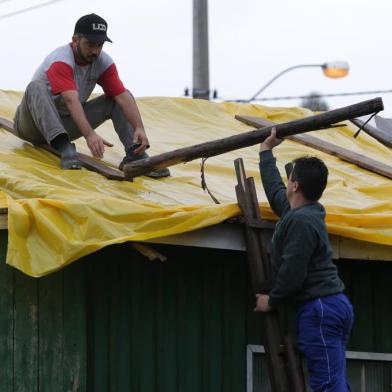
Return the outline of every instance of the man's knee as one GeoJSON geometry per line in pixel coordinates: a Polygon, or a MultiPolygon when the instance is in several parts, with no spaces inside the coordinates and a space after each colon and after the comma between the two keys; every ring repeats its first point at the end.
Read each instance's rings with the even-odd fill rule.
{"type": "Polygon", "coordinates": [[[45,93],[45,94],[49,91],[45,82],[40,80],[33,80],[27,85],[26,90],[26,94],[36,94],[45,93]]]}

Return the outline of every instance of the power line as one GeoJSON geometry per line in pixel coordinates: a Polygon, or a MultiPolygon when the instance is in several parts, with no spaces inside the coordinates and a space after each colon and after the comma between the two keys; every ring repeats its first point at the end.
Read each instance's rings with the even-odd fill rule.
{"type": "MultiPolygon", "coordinates": [[[[292,100],[305,99],[310,97],[315,98],[331,97],[348,96],[364,95],[385,94],[392,93],[392,88],[387,90],[364,91],[358,92],[345,92],[341,93],[321,94],[311,94],[300,96],[273,97],[257,98],[252,101],[262,101],[285,100],[292,100]]],[[[239,102],[248,102],[248,100],[242,99],[229,99],[229,100],[219,97],[219,99],[223,99],[228,101],[239,102]]]]}
{"type": "Polygon", "coordinates": [[[332,97],[347,96],[366,95],[379,94],[392,93],[392,90],[375,90],[377,91],[373,91],[351,92],[340,93],[324,94],[314,94],[302,96],[277,97],[261,98],[255,99],[255,101],[277,100],[281,100],[302,99],[308,98],[311,96],[313,98],[332,97]]]}
{"type": "MultiPolygon", "coordinates": [[[[0,16],[0,20],[3,19],[14,16],[31,11],[36,9],[45,7],[52,4],[64,0],[50,0],[50,1],[26,8],[13,12],[7,14],[1,15],[0,16]]],[[[2,2],[8,1],[10,0],[2,0],[2,2]]]]}

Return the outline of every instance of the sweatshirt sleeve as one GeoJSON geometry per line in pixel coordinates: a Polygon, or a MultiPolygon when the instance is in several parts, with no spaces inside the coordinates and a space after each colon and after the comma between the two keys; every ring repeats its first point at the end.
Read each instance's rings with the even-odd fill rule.
{"type": "Polygon", "coordinates": [[[260,152],[260,162],[259,166],[261,178],[266,195],[270,205],[274,212],[280,217],[286,213],[290,208],[286,193],[286,188],[282,180],[279,172],[276,166],[276,159],[273,155],[271,150],[268,150],[260,152]]]}
{"type": "Polygon", "coordinates": [[[301,289],[306,278],[310,261],[317,246],[317,233],[305,217],[301,215],[293,215],[288,223],[285,235],[286,240],[283,246],[280,267],[276,275],[273,287],[270,293],[269,306],[274,307],[279,305],[292,295],[293,295],[301,289]]]}

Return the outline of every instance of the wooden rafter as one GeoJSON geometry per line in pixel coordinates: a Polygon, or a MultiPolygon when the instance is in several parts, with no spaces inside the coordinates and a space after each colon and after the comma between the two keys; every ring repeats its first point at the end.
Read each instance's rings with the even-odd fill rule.
{"type": "MultiPolygon", "coordinates": [[[[364,155],[349,150],[326,141],[321,140],[313,136],[304,134],[288,136],[287,139],[291,140],[337,157],[343,160],[354,164],[362,168],[383,176],[392,179],[392,166],[387,165],[364,155]]],[[[269,127],[277,124],[269,120],[258,117],[244,116],[236,115],[235,118],[240,121],[248,125],[261,128],[265,127],[269,127]]]]}

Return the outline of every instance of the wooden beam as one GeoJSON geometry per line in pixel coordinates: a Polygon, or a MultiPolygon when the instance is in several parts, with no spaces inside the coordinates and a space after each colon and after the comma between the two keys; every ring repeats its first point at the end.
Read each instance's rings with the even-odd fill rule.
{"type": "Polygon", "coordinates": [[[16,137],[16,133],[14,129],[13,124],[12,122],[4,118],[1,118],[0,116],[0,127],[1,127],[7,131],[8,131],[15,135],[16,137]]]}
{"type": "MultiPolygon", "coordinates": [[[[270,134],[271,126],[264,129],[257,129],[253,131],[179,149],[130,163],[124,166],[125,178],[133,178],[148,172],[154,170],[203,157],[206,158],[253,145],[262,142],[270,134]]],[[[383,104],[380,97],[370,100],[317,115],[277,125],[277,133],[278,137],[284,137],[325,128],[340,121],[377,112],[383,109],[383,104]]]]}
{"type": "Polygon", "coordinates": [[[392,134],[375,127],[369,124],[364,125],[365,123],[366,122],[360,119],[351,119],[350,121],[355,125],[358,127],[363,127],[362,130],[369,135],[373,137],[381,143],[386,146],[392,148],[392,134]]]}
{"type": "MultiPolygon", "coordinates": [[[[85,154],[77,152],[77,156],[78,160],[82,163],[83,167],[87,169],[98,173],[111,180],[118,180],[120,181],[127,180],[125,177],[123,172],[106,165],[85,154]]],[[[61,156],[59,152],[50,146],[45,144],[37,146],[57,156],[61,156]]]]}
{"type": "MultiPolygon", "coordinates": [[[[324,141],[310,135],[293,135],[286,138],[291,140],[337,157],[343,160],[354,164],[360,167],[390,179],[392,179],[392,167],[361,154],[349,150],[326,141],[324,141]]],[[[261,128],[264,127],[269,127],[276,124],[273,122],[263,118],[247,116],[242,116],[236,115],[235,118],[240,121],[248,125],[261,128]]]]}
{"type": "MultiPolygon", "coordinates": [[[[126,179],[123,172],[106,165],[104,163],[100,162],[89,156],[78,152],[77,157],[78,159],[86,169],[96,172],[102,175],[108,179],[121,181],[126,180],[130,181],[130,179],[126,179]]],[[[0,127],[11,133],[16,136],[18,136],[15,131],[12,122],[4,118],[0,118],[0,127]]],[[[57,156],[61,156],[59,152],[47,144],[43,145],[37,146],[57,156]]]]}

